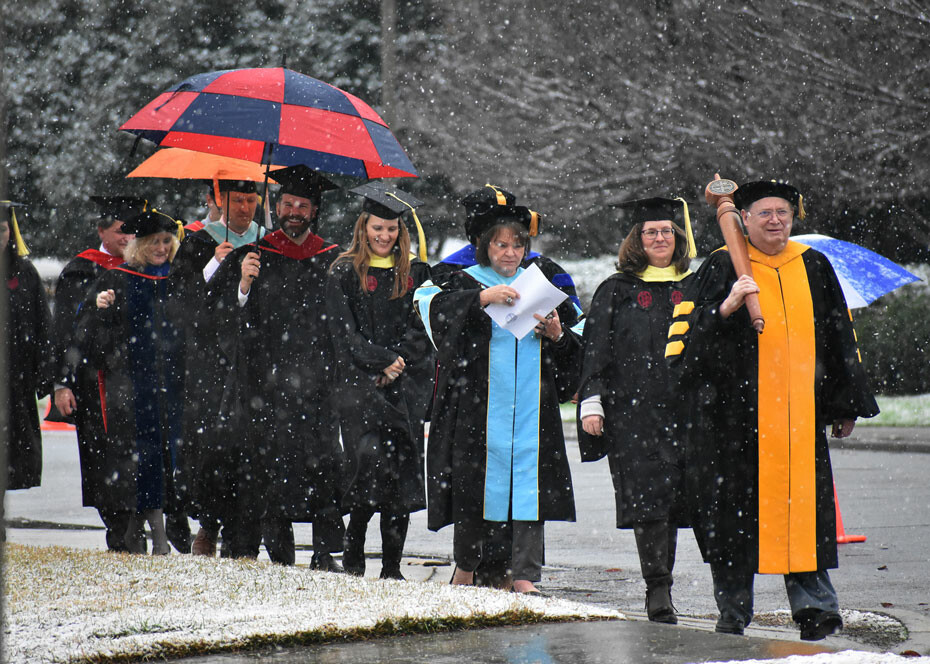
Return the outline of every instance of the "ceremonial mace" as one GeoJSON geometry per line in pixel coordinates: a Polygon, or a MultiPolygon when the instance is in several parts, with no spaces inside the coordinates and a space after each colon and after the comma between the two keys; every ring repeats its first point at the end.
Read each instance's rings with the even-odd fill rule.
{"type": "MultiPolygon", "coordinates": [[[[715,174],[715,179],[706,186],[705,199],[716,211],[716,217],[738,278],[743,275],[753,276],[745,240],[740,224],[741,218],[732,196],[739,186],[731,180],[721,179],[719,174],[715,174]]],[[[761,335],[765,324],[757,293],[746,294],[744,301],[754,329],[761,335]]]]}

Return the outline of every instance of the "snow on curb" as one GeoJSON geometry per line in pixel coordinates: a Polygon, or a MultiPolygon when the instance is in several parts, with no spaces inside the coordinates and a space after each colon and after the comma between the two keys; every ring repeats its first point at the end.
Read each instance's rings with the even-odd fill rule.
{"type": "Polygon", "coordinates": [[[832,653],[822,653],[811,655],[795,655],[783,658],[762,660],[753,659],[749,660],[732,660],[725,662],[713,662],[707,664],[906,664],[926,664],[930,661],[930,657],[909,657],[886,653],[875,653],[849,650],[832,653]]]}
{"type": "Polygon", "coordinates": [[[620,612],[563,600],[534,598],[483,588],[452,587],[444,584],[371,580],[252,561],[208,559],[188,556],[152,557],[50,547],[33,547],[7,544],[7,657],[9,662],[99,662],[147,656],[169,657],[277,644],[313,643],[332,639],[529,622],[625,618],[620,612]]]}

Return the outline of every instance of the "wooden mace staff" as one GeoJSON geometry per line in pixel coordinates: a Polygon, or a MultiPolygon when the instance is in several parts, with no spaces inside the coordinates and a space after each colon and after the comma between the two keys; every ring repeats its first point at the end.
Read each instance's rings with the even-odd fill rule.
{"type": "MultiPolygon", "coordinates": [[[[739,186],[731,180],[721,179],[719,174],[715,174],[715,179],[706,186],[705,199],[716,211],[716,217],[738,278],[743,275],[753,276],[745,239],[740,224],[741,218],[733,199],[733,195],[739,186]]],[[[745,296],[745,305],[749,314],[753,328],[761,335],[765,324],[757,292],[745,296]]]]}

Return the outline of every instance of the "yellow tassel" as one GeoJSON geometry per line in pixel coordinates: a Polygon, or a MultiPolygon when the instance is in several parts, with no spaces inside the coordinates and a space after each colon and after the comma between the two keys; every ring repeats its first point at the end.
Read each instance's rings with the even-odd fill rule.
{"type": "Polygon", "coordinates": [[[803,221],[806,217],[806,212],[803,203],[803,195],[799,194],[798,209],[798,218],[803,221]]]}
{"type": "Polygon", "coordinates": [[[391,192],[385,192],[386,195],[390,196],[409,208],[411,212],[417,229],[418,241],[418,257],[422,262],[426,263],[427,259],[426,238],[420,221],[413,206],[408,203],[391,192]]]}
{"type": "Polygon", "coordinates": [[[693,236],[693,232],[690,217],[688,205],[684,198],[680,197],[675,198],[682,202],[688,246],[688,258],[694,258],[697,256],[696,249],[696,244],[693,236]]]}
{"type": "Polygon", "coordinates": [[[486,184],[485,186],[492,189],[495,192],[498,205],[506,205],[506,197],[500,190],[496,185],[486,184]]]}
{"type": "Polygon", "coordinates": [[[17,252],[18,256],[23,257],[29,255],[29,251],[21,235],[13,206],[9,207],[11,219],[11,230],[17,246],[17,252]]]}
{"type": "Polygon", "coordinates": [[[537,237],[539,229],[540,215],[538,212],[530,210],[530,220],[529,233],[528,233],[530,237],[537,237]]]}
{"type": "Polygon", "coordinates": [[[213,185],[214,203],[218,206],[216,207],[221,207],[222,195],[220,191],[219,183],[218,179],[215,174],[213,177],[213,185]]]}

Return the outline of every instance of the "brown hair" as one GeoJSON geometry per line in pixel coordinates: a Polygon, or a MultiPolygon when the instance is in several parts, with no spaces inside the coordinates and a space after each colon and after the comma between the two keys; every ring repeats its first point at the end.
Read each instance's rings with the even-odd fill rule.
{"type": "Polygon", "coordinates": [[[499,223],[492,226],[481,234],[476,249],[476,262],[480,265],[485,267],[490,266],[490,261],[488,253],[488,248],[491,243],[498,235],[502,230],[510,230],[516,240],[521,242],[524,249],[524,261],[529,254],[530,250],[530,238],[528,228],[522,223],[515,220],[504,220],[499,223]]]}
{"type": "MultiPolygon", "coordinates": [[[[616,265],[617,270],[627,274],[636,275],[644,271],[650,263],[643,247],[641,234],[643,229],[643,221],[635,224],[620,246],[618,253],[618,261],[616,265]]],[[[687,237],[683,229],[674,222],[671,222],[675,237],[675,248],[673,252],[671,263],[676,269],[678,273],[684,273],[689,269],[690,262],[687,237]]]]}
{"type": "MultiPolygon", "coordinates": [[[[367,212],[362,212],[356,222],[350,247],[339,255],[330,267],[330,272],[338,263],[351,262],[359,280],[361,291],[367,293],[367,275],[373,253],[369,245],[367,237],[367,224],[372,215],[367,212]]],[[[410,238],[408,230],[402,220],[398,216],[398,236],[393,249],[395,255],[395,268],[394,285],[390,299],[396,299],[404,296],[408,290],[408,279],[410,272],[410,238]]]]}
{"type": "MultiPolygon", "coordinates": [[[[145,256],[150,245],[154,244],[154,239],[162,233],[158,232],[141,237],[135,237],[130,240],[124,251],[124,261],[132,267],[139,268],[145,267],[145,256]]],[[[172,247],[168,258],[168,262],[172,262],[179,248],[179,243],[176,234],[167,231],[163,231],[172,236],[172,247]]]]}

